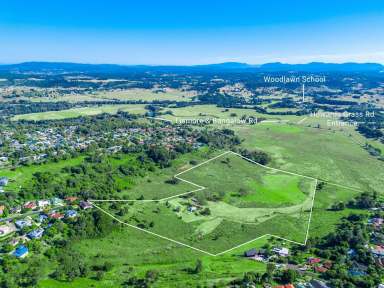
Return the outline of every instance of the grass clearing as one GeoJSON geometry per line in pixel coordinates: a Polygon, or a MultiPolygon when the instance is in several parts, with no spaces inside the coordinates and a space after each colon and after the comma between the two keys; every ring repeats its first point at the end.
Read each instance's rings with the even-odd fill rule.
{"type": "Polygon", "coordinates": [[[210,198],[214,197],[222,199],[224,202],[241,208],[246,207],[262,208],[283,207],[294,205],[304,202],[313,189],[310,184],[314,180],[303,177],[299,175],[293,175],[260,166],[250,162],[233,153],[228,153],[207,163],[178,175],[181,178],[202,186],[206,187],[206,189],[196,193],[202,193],[207,194],[210,198]]]}
{"type": "Polygon", "coordinates": [[[178,89],[169,88],[159,89],[132,88],[128,89],[118,89],[98,92],[77,94],[60,94],[48,96],[28,97],[23,98],[36,102],[56,102],[63,101],[72,103],[92,101],[92,102],[114,100],[119,101],[123,100],[140,101],[173,101],[180,102],[178,101],[187,102],[192,101],[192,98],[198,94],[194,91],[189,91],[178,89]]]}
{"type": "MultiPolygon", "coordinates": [[[[269,169],[252,163],[231,152],[224,153],[210,161],[201,162],[200,166],[185,170],[176,176],[182,181],[186,180],[206,188],[203,190],[170,199],[151,202],[140,201],[130,202],[115,202],[99,203],[102,210],[110,213],[131,226],[140,228],[213,254],[219,253],[266,234],[270,234],[289,239],[293,241],[304,242],[316,180],[269,169]],[[246,189],[247,193],[240,193],[239,189],[246,189]]],[[[160,186],[167,186],[163,183],[157,183],[158,191],[160,186]]]]}
{"type": "Polygon", "coordinates": [[[266,125],[247,125],[232,127],[244,140],[242,144],[245,148],[252,149],[261,149],[271,154],[273,158],[272,166],[284,170],[305,175],[346,186],[369,190],[373,189],[383,193],[384,181],[384,172],[383,165],[381,161],[372,156],[350,137],[341,132],[317,129],[289,124],[279,124],[275,123],[266,125]],[[297,131],[300,129],[301,133],[288,133],[285,131],[292,130],[297,131]]]}
{"type": "Polygon", "coordinates": [[[103,238],[84,240],[74,243],[72,247],[84,255],[84,260],[94,265],[101,265],[106,261],[114,263],[114,268],[104,276],[100,282],[90,279],[78,279],[69,284],[49,279],[42,281],[39,287],[44,288],[62,287],[66,288],[79,287],[115,287],[120,285],[130,277],[144,277],[147,270],[155,270],[159,272],[159,278],[156,282],[156,287],[168,287],[171,280],[174,287],[180,287],[211,286],[215,284],[225,283],[237,277],[242,277],[244,271],[257,271],[264,273],[266,268],[265,264],[240,257],[241,249],[229,255],[224,255],[216,257],[207,256],[198,252],[143,233],[134,229],[122,228],[103,238]],[[203,262],[203,271],[197,275],[187,271],[195,267],[198,258],[203,262]]]}
{"type": "Polygon", "coordinates": [[[146,114],[145,105],[141,104],[120,104],[116,105],[104,105],[88,107],[75,108],[64,110],[57,111],[53,111],[15,115],[10,119],[14,121],[23,120],[33,121],[52,120],[57,120],[71,118],[75,118],[85,116],[92,116],[104,113],[115,114],[120,111],[126,112],[134,114],[146,114]]]}

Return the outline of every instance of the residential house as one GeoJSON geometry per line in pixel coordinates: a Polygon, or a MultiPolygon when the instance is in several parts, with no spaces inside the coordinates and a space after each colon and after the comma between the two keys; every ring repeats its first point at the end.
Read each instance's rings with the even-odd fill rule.
{"type": "Polygon", "coordinates": [[[253,256],[257,255],[257,250],[255,249],[251,249],[244,252],[244,257],[255,257],[253,256]]]}
{"type": "Polygon", "coordinates": [[[55,197],[56,198],[52,198],[50,201],[53,206],[63,206],[63,200],[55,197]]]}
{"type": "Polygon", "coordinates": [[[384,247],[379,245],[374,245],[374,246],[370,248],[371,253],[375,255],[376,256],[384,256],[384,247]]]}
{"type": "Polygon", "coordinates": [[[40,214],[38,217],[37,221],[40,223],[41,223],[45,222],[48,218],[48,216],[44,214],[40,214]]]}
{"type": "Polygon", "coordinates": [[[383,218],[375,217],[376,218],[372,218],[368,220],[368,224],[370,224],[374,226],[374,228],[378,229],[379,228],[384,224],[384,220],[383,218]]]}
{"type": "Polygon", "coordinates": [[[283,257],[287,257],[289,254],[289,249],[284,247],[280,248],[281,247],[276,247],[271,250],[280,256],[283,257]]]}
{"type": "Polygon", "coordinates": [[[8,183],[8,178],[6,177],[0,177],[0,186],[6,186],[8,183]]]}
{"type": "Polygon", "coordinates": [[[37,206],[35,201],[29,201],[27,202],[23,205],[24,210],[25,209],[30,209],[32,210],[36,208],[37,206]]]}
{"type": "Polygon", "coordinates": [[[49,216],[52,220],[53,219],[59,220],[64,218],[64,215],[62,213],[56,212],[51,213],[49,216]]]}
{"type": "Polygon", "coordinates": [[[37,204],[39,208],[44,208],[50,205],[50,201],[48,200],[38,200],[37,204]]]}
{"type": "Polygon", "coordinates": [[[92,205],[87,201],[80,201],[80,207],[84,210],[92,208],[92,205]]]}
{"type": "Polygon", "coordinates": [[[11,207],[10,212],[12,214],[16,214],[21,212],[21,207],[17,206],[12,208],[11,207]]]}
{"type": "Polygon", "coordinates": [[[28,248],[23,245],[21,245],[17,247],[12,254],[13,255],[18,258],[23,258],[28,255],[29,251],[28,248]]]}
{"type": "Polygon", "coordinates": [[[44,232],[44,229],[40,228],[36,229],[28,233],[27,236],[31,239],[37,239],[41,238],[44,232]]]}
{"type": "Polygon", "coordinates": [[[68,210],[67,212],[66,210],[65,217],[68,218],[75,218],[77,216],[77,212],[74,210],[68,210]]]}
{"type": "Polygon", "coordinates": [[[330,288],[330,287],[326,285],[327,284],[322,281],[314,279],[312,279],[309,283],[309,287],[312,288],[330,288]]]}
{"type": "Polygon", "coordinates": [[[308,257],[307,263],[311,265],[316,264],[321,262],[321,259],[320,258],[310,257],[309,259],[308,257]]]}
{"type": "Polygon", "coordinates": [[[24,229],[22,228],[27,227],[32,226],[32,222],[28,219],[23,219],[21,220],[17,220],[15,223],[16,227],[20,229],[24,229]]]}
{"type": "Polygon", "coordinates": [[[325,273],[328,269],[322,266],[315,266],[314,269],[315,272],[320,273],[325,273]]]}
{"type": "Polygon", "coordinates": [[[78,197],[70,196],[71,197],[66,197],[65,199],[67,202],[72,203],[78,200],[78,197]]]}
{"type": "Polygon", "coordinates": [[[13,224],[9,223],[10,224],[2,225],[0,227],[0,236],[4,236],[13,232],[16,230],[15,226],[13,224]]]}

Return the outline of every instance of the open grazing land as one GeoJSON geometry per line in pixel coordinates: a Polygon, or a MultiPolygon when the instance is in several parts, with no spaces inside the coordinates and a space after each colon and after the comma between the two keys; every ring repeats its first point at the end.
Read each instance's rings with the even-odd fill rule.
{"type": "Polygon", "coordinates": [[[137,104],[137,105],[121,105],[100,105],[92,107],[74,108],[66,110],[45,112],[16,115],[11,119],[15,121],[20,120],[36,121],[51,120],[56,120],[86,116],[90,116],[105,113],[111,114],[115,114],[120,111],[123,112],[127,112],[133,114],[145,114],[146,111],[144,105],[137,104]]]}
{"type": "MultiPolygon", "coordinates": [[[[4,70],[0,87],[0,287],[37,287],[41,288],[72,287],[237,287],[295,287],[370,288],[384,282],[384,141],[382,101],[383,73],[373,72],[328,72],[329,83],[306,85],[305,101],[302,100],[301,85],[266,84],[263,80],[268,71],[250,70],[142,67],[132,70],[104,73],[62,69],[30,71],[26,70],[4,70]]],[[[284,76],[297,75],[294,69],[284,76]]]]}
{"type": "MultiPolygon", "coordinates": [[[[308,226],[309,216],[313,203],[313,199],[317,183],[315,179],[290,174],[258,165],[232,152],[226,152],[179,173],[174,179],[175,185],[180,181],[194,184],[198,189],[194,192],[179,191],[181,195],[177,195],[158,201],[137,200],[123,203],[111,201],[107,207],[102,206],[102,211],[122,216],[119,220],[134,227],[138,227],[202,250],[212,254],[216,254],[267,234],[274,235],[294,241],[304,243],[308,226]],[[168,229],[171,224],[172,230],[168,229]]],[[[165,185],[158,182],[158,186],[165,185]]],[[[99,203],[94,199],[95,204],[99,203]]]]}

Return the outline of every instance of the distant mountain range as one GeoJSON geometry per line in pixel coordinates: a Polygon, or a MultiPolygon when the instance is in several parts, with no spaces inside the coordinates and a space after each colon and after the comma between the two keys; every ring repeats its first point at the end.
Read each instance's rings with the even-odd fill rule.
{"type": "Polygon", "coordinates": [[[106,64],[88,64],[64,62],[23,62],[25,63],[0,65],[0,71],[7,72],[54,72],[58,73],[65,72],[111,73],[126,73],[136,71],[143,72],[147,71],[175,73],[202,72],[291,72],[380,72],[384,71],[384,65],[376,63],[353,63],[355,62],[337,64],[333,63],[313,62],[305,64],[286,64],[278,62],[258,65],[253,65],[245,63],[233,62],[228,62],[216,64],[184,66],[170,66],[130,65],[106,64]]]}

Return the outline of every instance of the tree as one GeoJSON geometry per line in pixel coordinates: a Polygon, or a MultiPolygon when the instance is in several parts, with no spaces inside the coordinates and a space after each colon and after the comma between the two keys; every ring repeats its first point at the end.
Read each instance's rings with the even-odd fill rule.
{"type": "Polygon", "coordinates": [[[297,272],[295,270],[290,269],[283,271],[283,272],[281,276],[281,281],[286,284],[291,283],[295,281],[297,277],[297,272]]]}
{"type": "Polygon", "coordinates": [[[243,279],[243,283],[247,285],[248,284],[252,284],[256,282],[256,278],[254,274],[255,273],[249,272],[245,272],[247,273],[244,273],[243,279]]]}
{"type": "Polygon", "coordinates": [[[193,272],[196,274],[197,274],[201,273],[203,269],[203,265],[202,260],[198,259],[196,263],[196,265],[193,272]]]}
{"type": "Polygon", "coordinates": [[[157,280],[159,276],[159,272],[156,270],[148,270],[145,275],[145,282],[148,283],[153,283],[157,280]]]}
{"type": "Polygon", "coordinates": [[[58,266],[54,274],[54,277],[59,280],[69,281],[73,281],[77,277],[86,277],[89,272],[89,268],[88,264],[84,261],[84,257],[77,252],[67,248],[58,255],[58,266]]]}
{"type": "Polygon", "coordinates": [[[272,263],[268,263],[267,265],[266,272],[270,277],[272,276],[274,271],[275,271],[275,265],[272,263]]]}

